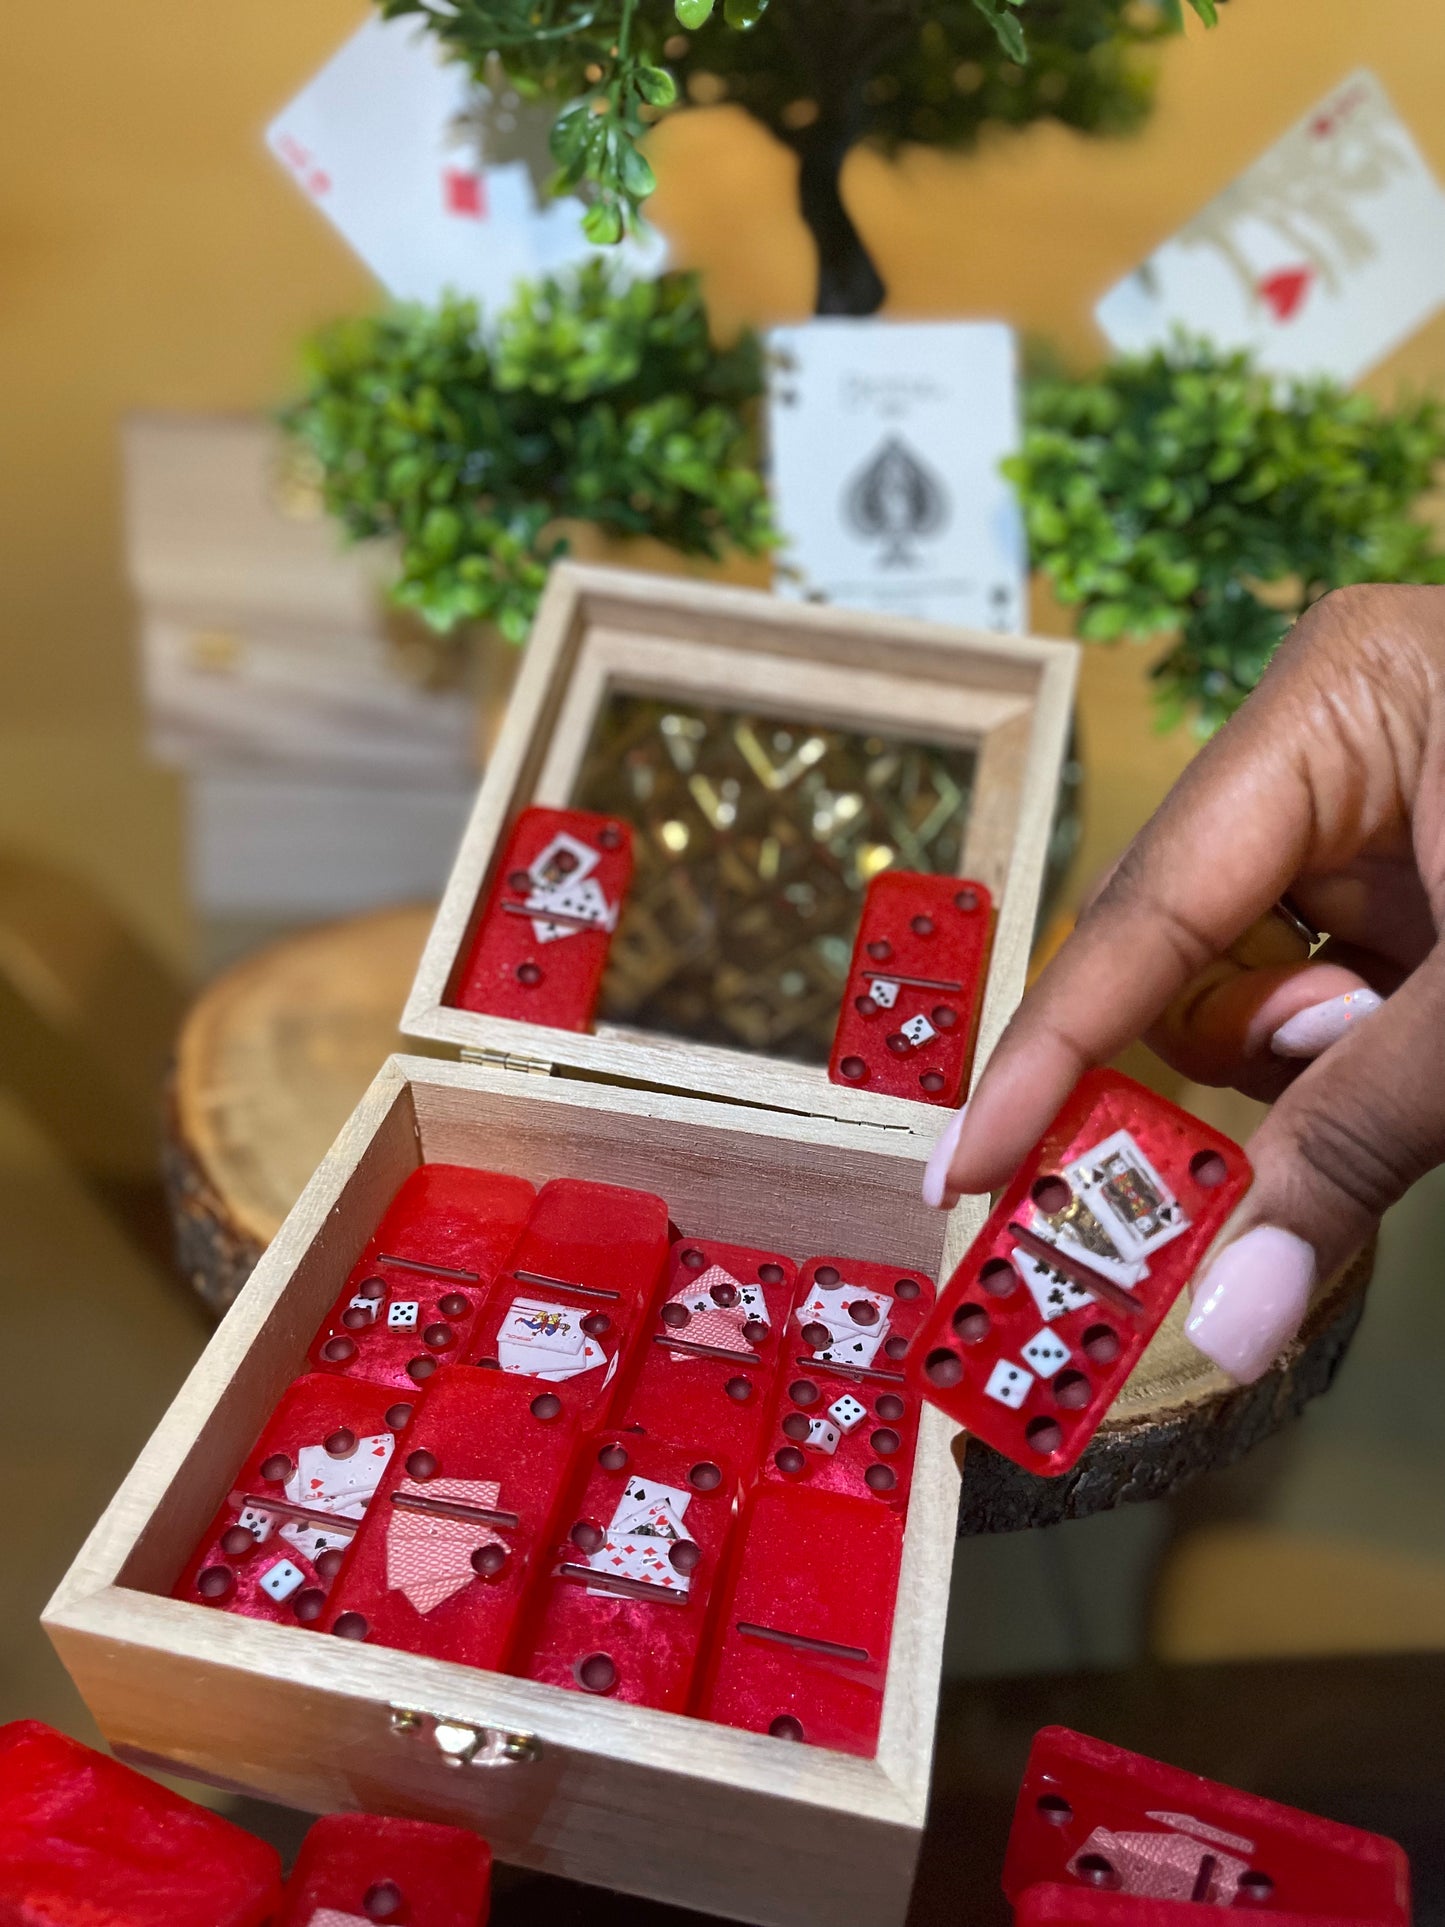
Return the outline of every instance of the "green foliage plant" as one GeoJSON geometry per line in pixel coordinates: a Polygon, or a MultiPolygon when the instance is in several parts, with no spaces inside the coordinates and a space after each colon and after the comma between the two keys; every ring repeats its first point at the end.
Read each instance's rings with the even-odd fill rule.
{"type": "Polygon", "coordinates": [[[1417,511],[1445,456],[1445,422],[1439,401],[1423,396],[1389,408],[1327,380],[1276,380],[1255,367],[1247,355],[1181,339],[1165,350],[1117,360],[1084,378],[1038,375],[1026,383],[1023,449],[1003,466],[1020,493],[1033,561],[1046,572],[1062,602],[1078,608],[1083,638],[1169,639],[1153,671],[1163,726],[1187,719],[1202,737],[1217,729],[1252,690],[1292,621],[1328,589],[1357,582],[1445,582],[1445,551],[1417,511]]]}
{"type": "MultiPolygon", "coordinates": [[[[640,144],[650,125],[681,102],[736,102],[799,154],[799,205],[819,248],[818,312],[868,313],[881,304],[885,290],[840,198],[839,181],[846,154],[862,140],[890,151],[905,141],[967,148],[988,124],[1018,127],[1047,116],[1087,132],[1120,133],[1137,124],[1148,109],[1152,82],[1134,52],[1182,25],[1182,0],[514,0],[512,0],[376,0],[384,16],[417,15],[485,83],[496,62],[522,96],[559,104],[551,141],[560,185],[590,198],[583,227],[598,244],[615,242],[631,229],[656,180],[640,144]]],[[[1188,0],[1196,13],[1212,24],[1216,0],[1188,0]]]]}
{"type": "Polygon", "coordinates": [[[309,345],[306,393],[282,415],[283,426],[318,467],[325,505],[353,539],[391,538],[401,554],[393,599],[443,633],[467,621],[490,622],[514,643],[525,639],[551,562],[567,547],[558,522],[586,520],[612,536],[651,536],[690,556],[720,558],[731,548],[760,554],[774,542],[767,499],[756,461],[754,414],[762,386],[762,352],[751,335],[722,350],[713,345],[695,276],[674,274],[625,286],[600,258],[571,275],[524,286],[512,306],[487,327],[474,302],[448,298],[435,308],[400,307],[334,324],[309,345]]]}

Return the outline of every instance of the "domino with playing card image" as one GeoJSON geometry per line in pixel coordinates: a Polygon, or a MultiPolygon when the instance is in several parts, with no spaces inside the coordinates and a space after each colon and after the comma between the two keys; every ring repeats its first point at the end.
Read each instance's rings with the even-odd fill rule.
{"type": "Polygon", "coordinates": [[[413,1171],[396,1192],[312,1342],[309,1359],[316,1370],[387,1385],[413,1396],[443,1361],[469,1352],[495,1277],[516,1240],[536,1197],[535,1187],[524,1180],[462,1166],[426,1164],[413,1171]]]}
{"type": "Polygon", "coordinates": [[[404,1435],[414,1407],[390,1388],[326,1374],[310,1374],[291,1383],[232,1482],[230,1492],[177,1581],[172,1596],[239,1615],[286,1625],[315,1626],[398,1438],[404,1435]],[[289,1573],[267,1580],[280,1563],[301,1575],[293,1584],[289,1573]]]}
{"type": "MultiPolygon", "coordinates": [[[[1410,1918],[1408,1864],[1394,1842],[1198,1776],[1061,1727],[1046,1727],[1035,1736],[1021,1786],[1005,1857],[1003,1891],[1016,1904],[1042,1882],[1089,1893],[1100,1889],[1131,1912],[1084,1916],[1085,1920],[1151,1921],[1153,1905],[1168,1902],[1203,1920],[1205,1909],[1262,1912],[1271,1921],[1292,1916],[1342,1918],[1375,1927],[1407,1927],[1410,1918]]],[[[1045,1912],[1041,1918],[1067,1922],[1069,1913],[1045,1912]]]]}
{"type": "Polygon", "coordinates": [[[902,1551],[903,1520],[897,1511],[840,1492],[763,1483],[750,1496],[733,1541],[716,1611],[716,1632],[690,1709],[700,1717],[774,1736],[872,1758],[876,1749],[902,1551]]]}
{"type": "Polygon", "coordinates": [[[589,1030],[618,917],[634,871],[631,829],[625,822],[586,812],[533,806],[521,812],[499,855],[483,897],[474,932],[448,999],[455,1007],[575,1031],[589,1030]]]}
{"type": "Polygon", "coordinates": [[[628,1430],[593,1434],[580,1446],[551,1557],[538,1584],[513,1669],[526,1678],[669,1711],[684,1711],[704,1648],[710,1599],[735,1518],[739,1482],[731,1464],[716,1455],[628,1430]]]}
{"type": "Polygon", "coordinates": [[[868,887],[827,1071],[832,1083],[941,1105],[956,1106],[967,1084],[992,941],[993,913],[991,894],[982,883],[890,869],[877,875],[868,887]]]}
{"type": "Polygon", "coordinates": [[[540,1387],[535,1380],[464,1366],[447,1366],[429,1383],[354,1541],[320,1627],[333,1637],[396,1648],[493,1670],[501,1669],[518,1624],[536,1551],[550,1543],[579,1428],[570,1386],[540,1387]]]}
{"type": "Polygon", "coordinates": [[[1113,1071],[1087,1072],[1004,1192],[967,1254],[941,1292],[905,1363],[907,1387],[1024,1468],[1048,1477],[1065,1473],[1077,1462],[1134,1365],[1252,1180],[1240,1147],[1156,1094],[1113,1071]]]}
{"type": "Polygon", "coordinates": [[[315,1820],[301,1844],[273,1927],[370,1927],[396,1895],[404,1912],[392,1909],[394,1917],[413,1927],[484,1927],[489,1910],[491,1855],[487,1842],[469,1829],[361,1813],[336,1813],[315,1820]]]}
{"type": "Polygon", "coordinates": [[[740,1467],[753,1466],[761,1451],[798,1273],[792,1260],[779,1253],[705,1239],[679,1238],[671,1248],[666,1279],[615,1408],[620,1423],[639,1426],[647,1433],[708,1448],[740,1467]]]}

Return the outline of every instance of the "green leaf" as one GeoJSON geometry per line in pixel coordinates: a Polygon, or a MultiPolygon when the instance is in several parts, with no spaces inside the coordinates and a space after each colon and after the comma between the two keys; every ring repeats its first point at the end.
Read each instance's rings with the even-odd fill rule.
{"type": "Polygon", "coordinates": [[[713,10],[714,0],[676,0],[675,9],[676,17],[680,25],[689,31],[695,31],[706,23],[713,10]]]}
{"type": "Polygon", "coordinates": [[[769,0],[725,0],[724,19],[729,26],[741,31],[751,30],[763,18],[769,0]]]}
{"type": "Polygon", "coordinates": [[[640,202],[653,193],[656,187],[656,177],[651,165],[635,144],[629,141],[620,153],[620,182],[622,190],[632,201],[640,202]]]}
{"type": "Polygon", "coordinates": [[[638,67],[633,78],[638,93],[646,103],[655,107],[669,107],[677,100],[677,88],[671,74],[661,67],[644,64],[638,67]]]}
{"type": "Polygon", "coordinates": [[[583,218],[582,227],[587,239],[597,245],[612,245],[621,241],[623,233],[623,218],[621,212],[614,203],[598,201],[594,203],[583,218]]]}
{"type": "Polygon", "coordinates": [[[1191,6],[1206,26],[1212,27],[1218,24],[1218,16],[1216,0],[1190,0],[1191,6]]]}
{"type": "Polygon", "coordinates": [[[973,0],[974,5],[992,27],[999,44],[1009,59],[1019,65],[1025,65],[1029,58],[1027,42],[1017,15],[1011,10],[1012,6],[1022,4],[1022,0],[973,0]]]}

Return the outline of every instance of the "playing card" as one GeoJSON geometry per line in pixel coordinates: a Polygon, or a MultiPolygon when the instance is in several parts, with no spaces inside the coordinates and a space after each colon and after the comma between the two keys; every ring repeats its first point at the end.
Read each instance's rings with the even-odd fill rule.
{"type": "Polygon", "coordinates": [[[858,1369],[866,1369],[872,1365],[886,1332],[886,1325],[879,1325],[865,1330],[854,1328],[853,1334],[840,1337],[830,1344],[815,1350],[812,1355],[817,1362],[848,1365],[858,1369]]]}
{"type": "Polygon", "coordinates": [[[1284,375],[1329,375],[1351,384],[1407,337],[1445,301],[1445,196],[1375,75],[1361,69],[1349,77],[1097,305],[1097,322],[1116,349],[1133,352],[1164,344],[1177,327],[1227,348],[1250,347],[1267,368],[1284,375]]]}
{"type": "Polygon", "coordinates": [[[578,883],[588,878],[601,860],[599,851],[566,831],[558,831],[528,865],[528,874],[537,888],[548,889],[568,883],[578,883]]]}
{"type": "Polygon", "coordinates": [[[654,1508],[666,1507],[679,1522],[683,1519],[692,1495],[686,1489],[668,1486],[635,1474],[628,1479],[611,1524],[613,1530],[623,1531],[630,1530],[638,1520],[646,1517],[654,1508]]]}
{"type": "Polygon", "coordinates": [[[312,1564],[325,1550],[344,1549],[349,1546],[354,1535],[329,1526],[321,1527],[304,1526],[298,1521],[289,1521],[280,1526],[280,1535],[312,1564]]]}
{"type": "Polygon", "coordinates": [[[554,1302],[519,1296],[512,1304],[498,1332],[498,1347],[512,1347],[519,1356],[530,1355],[541,1364],[544,1360],[555,1367],[581,1357],[586,1337],[582,1329],[583,1312],[554,1302]]]}
{"type": "Polygon", "coordinates": [[[802,1323],[817,1322],[827,1325],[836,1335],[852,1335],[866,1329],[878,1332],[887,1326],[891,1300],[881,1294],[845,1283],[826,1288],[814,1285],[799,1308],[798,1315],[802,1323]],[[877,1314],[877,1320],[872,1326],[855,1319],[850,1308],[857,1304],[869,1304],[877,1314]]]}
{"type": "Polygon", "coordinates": [[[1046,1214],[1035,1202],[1025,1227],[1065,1252],[1070,1252],[1112,1280],[1131,1288],[1147,1275],[1148,1265],[1139,1257],[1122,1255],[1111,1228],[1106,1227],[1082,1192],[1076,1190],[1063,1210],[1046,1214]]]}
{"type": "Polygon", "coordinates": [[[616,1354],[609,1362],[605,1349],[593,1338],[585,1337],[582,1351],[575,1359],[538,1357],[535,1350],[529,1355],[511,1346],[499,1347],[499,1361],[503,1370],[535,1377],[547,1383],[561,1383],[609,1363],[608,1379],[618,1363],[616,1354]]]}
{"type": "Polygon", "coordinates": [[[1016,1246],[1012,1251],[1011,1258],[1034,1299],[1041,1316],[1048,1322],[1094,1301],[1089,1293],[1071,1281],[1063,1271],[1053,1269],[1016,1246]]]}
{"type": "Polygon", "coordinates": [[[589,877],[579,882],[570,880],[554,886],[532,890],[525,900],[527,909],[554,913],[561,921],[554,921],[545,916],[532,918],[532,929],[539,942],[550,942],[585,933],[577,930],[575,919],[595,929],[614,930],[617,919],[617,906],[610,904],[597,880],[589,877]]]}
{"type": "MultiPolygon", "coordinates": [[[[690,1576],[677,1570],[669,1560],[665,1543],[659,1539],[621,1533],[609,1533],[602,1547],[588,1558],[587,1564],[599,1573],[653,1585],[664,1590],[686,1595],[690,1588],[690,1576]]],[[[588,1594],[605,1595],[606,1588],[588,1586],[588,1594]]]]}
{"type": "Polygon", "coordinates": [[[1189,1221],[1178,1202],[1128,1131],[1116,1132],[1065,1167],[1064,1176],[1108,1234],[1115,1248],[1125,1259],[1137,1261],[1187,1230],[1189,1221]]]}
{"type": "Polygon", "coordinates": [[[391,1432],[362,1439],[347,1458],[334,1457],[322,1444],[302,1447],[297,1455],[297,1468],[285,1490],[300,1503],[347,1516],[360,1516],[386,1469],[396,1440],[391,1432]]]}
{"type": "Polygon", "coordinates": [[[1000,324],[827,318],[775,329],[769,337],[771,367],[768,417],[775,513],[784,541],[774,586],[781,595],[1004,630],[1023,626],[1026,565],[1019,512],[998,463],[1018,445],[1018,419],[1013,334],[1000,324]]]}

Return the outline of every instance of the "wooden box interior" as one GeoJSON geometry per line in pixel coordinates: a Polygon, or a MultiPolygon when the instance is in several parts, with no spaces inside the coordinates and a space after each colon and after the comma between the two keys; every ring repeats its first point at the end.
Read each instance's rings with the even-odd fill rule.
{"type": "Polygon", "coordinates": [[[926,1802],[957,1499],[950,1424],[931,1407],[922,1415],[878,1754],[868,1761],[395,1651],[230,1616],[166,1595],[282,1390],[303,1366],[307,1342],[398,1183],[421,1161],[463,1162],[540,1179],[570,1175],[659,1191],[684,1232],[776,1246],[800,1258],[825,1251],[932,1273],[954,1261],[981,1221],[982,1201],[967,1201],[946,1220],[918,1198],[923,1142],[910,1132],[402,1056],[388,1062],[301,1197],[52,1600],[45,1625],[109,1741],[130,1757],[308,1809],[362,1808],[468,1823],[487,1835],[501,1859],[776,1927],[854,1920],[881,1927],[903,1919],[926,1802]],[[492,1765],[452,1766],[438,1744],[439,1729],[461,1724],[485,1733],[492,1765]]]}
{"type": "Polygon", "coordinates": [[[983,881],[994,894],[998,919],[978,1045],[985,1054],[1016,1000],[1033,931],[1071,711],[1077,653],[1073,643],[997,637],[626,572],[564,565],[554,570],[509,710],[417,973],[401,1025],[407,1037],[484,1061],[512,1061],[806,1112],[873,1121],[932,1136],[940,1119],[937,1107],[828,1083],[825,1068],[605,1023],[586,1035],[465,1011],[446,1001],[474,932],[484,889],[507,827],[527,803],[568,806],[599,714],[612,694],[667,697],[971,749],[978,760],[959,873],[983,881]]]}

